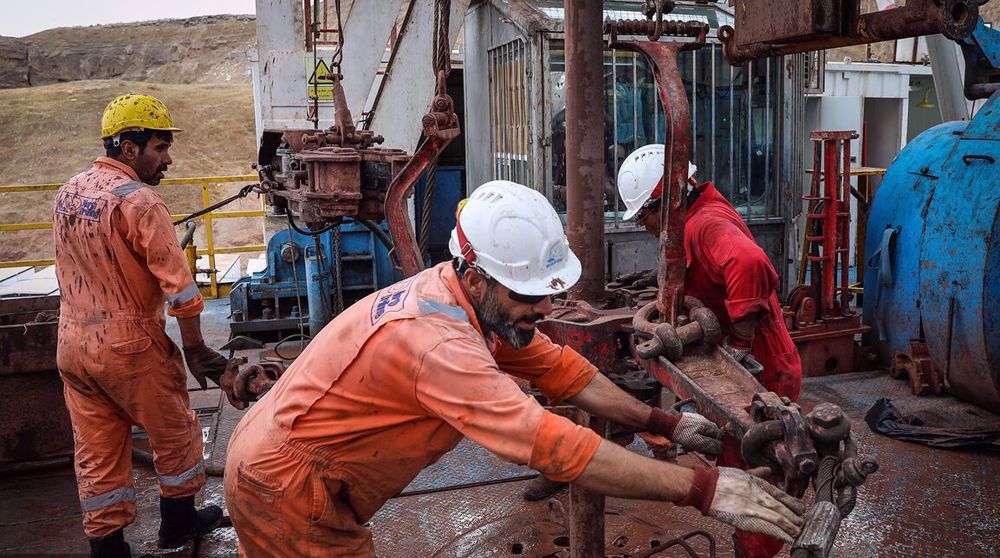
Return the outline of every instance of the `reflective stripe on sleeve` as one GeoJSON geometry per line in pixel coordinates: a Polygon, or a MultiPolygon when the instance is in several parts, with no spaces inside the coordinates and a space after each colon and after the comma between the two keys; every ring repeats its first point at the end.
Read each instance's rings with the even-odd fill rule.
{"type": "Polygon", "coordinates": [[[124,197],[131,193],[140,189],[144,186],[140,182],[131,181],[120,185],[110,191],[113,194],[120,197],[124,197]]]}
{"type": "Polygon", "coordinates": [[[453,306],[437,301],[429,299],[418,299],[418,307],[423,314],[440,313],[455,319],[466,322],[470,322],[469,316],[465,310],[458,306],[453,306]]]}
{"type": "Polygon", "coordinates": [[[165,298],[172,307],[179,307],[195,299],[200,292],[197,284],[193,283],[178,293],[170,294],[165,294],[165,298]]]}

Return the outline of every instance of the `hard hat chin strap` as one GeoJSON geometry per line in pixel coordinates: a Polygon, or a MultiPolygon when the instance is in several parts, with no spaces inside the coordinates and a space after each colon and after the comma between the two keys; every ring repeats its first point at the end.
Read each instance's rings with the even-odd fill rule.
{"type": "Polygon", "coordinates": [[[657,199],[662,196],[663,188],[663,178],[661,177],[657,184],[654,188],[650,196],[650,199],[657,199]]]}
{"type": "Polygon", "coordinates": [[[470,267],[476,268],[477,256],[471,244],[468,240],[461,226],[460,219],[456,219],[456,231],[461,254],[463,258],[470,267]]]}

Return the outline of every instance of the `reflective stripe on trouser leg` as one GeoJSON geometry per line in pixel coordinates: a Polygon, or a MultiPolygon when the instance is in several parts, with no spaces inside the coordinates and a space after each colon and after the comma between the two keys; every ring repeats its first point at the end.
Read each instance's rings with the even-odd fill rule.
{"type": "Polygon", "coordinates": [[[121,487],[105,493],[82,499],[81,502],[81,507],[84,512],[93,512],[112,505],[122,502],[135,502],[135,489],[132,487],[121,487]]]}
{"type": "Polygon", "coordinates": [[[85,534],[89,537],[100,537],[109,535],[133,522],[135,517],[135,499],[131,475],[131,425],[121,416],[121,412],[115,405],[100,394],[80,391],[75,386],[82,386],[85,373],[77,374],[64,369],[60,371],[64,378],[64,396],[73,425],[75,452],[74,462],[81,506],[84,512],[82,520],[85,534]]]}
{"type": "Polygon", "coordinates": [[[198,462],[195,466],[181,473],[181,474],[172,476],[158,475],[158,479],[161,486],[172,487],[176,487],[181,486],[196,478],[205,471],[204,460],[198,462]]]}

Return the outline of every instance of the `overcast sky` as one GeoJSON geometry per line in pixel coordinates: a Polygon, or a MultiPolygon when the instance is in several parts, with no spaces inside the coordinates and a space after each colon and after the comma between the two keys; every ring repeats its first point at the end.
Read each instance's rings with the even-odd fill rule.
{"type": "Polygon", "coordinates": [[[170,0],[155,2],[145,2],[138,0],[0,0],[0,35],[6,36],[21,37],[51,28],[140,21],[173,18],[183,18],[200,15],[233,14],[255,14],[255,0],[170,0]]]}

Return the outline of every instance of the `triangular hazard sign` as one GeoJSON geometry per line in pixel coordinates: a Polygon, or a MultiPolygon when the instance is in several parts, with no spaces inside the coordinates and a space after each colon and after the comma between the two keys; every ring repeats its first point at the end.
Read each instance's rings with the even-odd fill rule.
{"type": "Polygon", "coordinates": [[[308,81],[308,85],[334,85],[334,77],[329,67],[324,60],[319,60],[316,65],[313,72],[308,81]]]}

